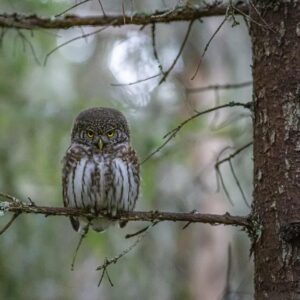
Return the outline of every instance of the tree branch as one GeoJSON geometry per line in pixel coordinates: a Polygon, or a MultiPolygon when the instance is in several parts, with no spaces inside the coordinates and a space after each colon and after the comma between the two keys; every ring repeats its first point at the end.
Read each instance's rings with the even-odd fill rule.
{"type": "Polygon", "coordinates": [[[251,221],[249,216],[233,216],[228,213],[222,215],[210,214],[203,214],[196,211],[184,213],[152,211],[146,212],[141,211],[127,212],[123,212],[113,217],[103,213],[96,215],[81,209],[58,207],[53,207],[39,206],[28,204],[28,205],[19,201],[17,202],[0,202],[0,204],[6,203],[4,205],[0,205],[0,211],[4,207],[3,212],[11,212],[15,214],[20,214],[24,213],[29,214],[42,214],[46,216],[68,216],[94,218],[104,217],[109,217],[114,220],[129,221],[147,221],[151,222],[162,221],[172,221],[174,222],[179,221],[193,223],[205,223],[215,225],[219,224],[236,226],[240,226],[246,228],[251,228],[251,221]]]}
{"type": "MultiPolygon", "coordinates": [[[[186,7],[179,7],[169,12],[165,10],[152,13],[137,13],[133,16],[123,15],[87,16],[69,15],[54,17],[43,17],[33,14],[29,15],[17,14],[18,13],[8,14],[4,13],[0,15],[0,27],[26,29],[36,29],[40,28],[49,29],[66,29],[77,26],[111,26],[134,25],[147,25],[153,23],[166,23],[178,21],[192,21],[203,17],[220,16],[225,15],[228,9],[228,5],[221,4],[216,6],[192,7],[184,6],[186,7]]],[[[244,3],[232,8],[235,10],[235,14],[248,14],[249,9],[247,4],[244,3]]]]}

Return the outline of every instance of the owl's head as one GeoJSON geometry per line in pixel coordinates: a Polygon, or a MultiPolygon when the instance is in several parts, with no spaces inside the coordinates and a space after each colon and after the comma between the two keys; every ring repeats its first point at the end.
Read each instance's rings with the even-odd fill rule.
{"type": "Polygon", "coordinates": [[[100,107],[98,108],[92,108],[82,111],[76,118],[73,127],[71,137],[71,142],[82,144],[92,147],[99,150],[108,150],[121,143],[129,143],[130,139],[130,133],[128,125],[125,117],[122,113],[117,110],[110,108],[104,108],[100,107]]]}

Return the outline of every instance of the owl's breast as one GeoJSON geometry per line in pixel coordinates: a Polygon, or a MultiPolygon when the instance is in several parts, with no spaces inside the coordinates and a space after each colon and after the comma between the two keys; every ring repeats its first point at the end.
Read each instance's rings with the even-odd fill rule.
{"type": "Polygon", "coordinates": [[[107,196],[108,211],[114,215],[119,211],[129,211],[133,210],[138,197],[139,191],[139,178],[138,169],[136,165],[126,159],[119,157],[112,159],[109,164],[110,184],[107,196]]]}
{"type": "Polygon", "coordinates": [[[105,195],[106,187],[108,183],[106,177],[108,167],[103,158],[98,157],[98,158],[83,156],[82,158],[74,163],[67,176],[66,194],[66,198],[68,206],[80,208],[86,208],[93,209],[97,211],[102,208],[105,204],[105,195]]]}
{"type": "Polygon", "coordinates": [[[114,215],[119,211],[133,210],[139,193],[139,174],[138,165],[133,161],[120,157],[107,154],[103,155],[96,154],[92,155],[84,154],[78,159],[68,160],[68,154],[65,161],[65,167],[68,171],[63,173],[65,177],[64,200],[66,206],[91,209],[97,212],[104,210],[114,215]]]}

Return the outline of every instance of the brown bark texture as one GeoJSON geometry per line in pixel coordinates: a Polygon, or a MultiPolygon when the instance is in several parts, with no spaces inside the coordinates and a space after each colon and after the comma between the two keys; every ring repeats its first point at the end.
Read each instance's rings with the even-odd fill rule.
{"type": "MultiPolygon", "coordinates": [[[[215,3],[217,5],[205,5],[199,8],[186,6],[179,6],[178,8],[167,11],[156,11],[152,13],[144,14],[146,13],[135,14],[131,16],[125,15],[85,16],[81,16],[66,14],[64,16],[44,17],[38,16],[34,14],[29,15],[25,15],[14,13],[12,14],[0,13],[0,27],[4,28],[35,29],[41,28],[54,29],[67,29],[76,26],[111,26],[134,25],[148,25],[154,23],[167,23],[181,21],[190,21],[206,17],[217,16],[222,16],[227,14],[229,6],[215,3]]],[[[236,14],[248,14],[248,6],[242,3],[237,3],[236,6],[231,5],[231,10],[236,14]]]]}
{"type": "Polygon", "coordinates": [[[251,8],[251,34],[253,50],[254,112],[254,196],[253,215],[257,220],[256,237],[253,246],[255,261],[255,300],[270,299],[274,300],[281,299],[287,300],[294,299],[300,299],[300,253],[299,249],[300,199],[300,3],[296,1],[273,1],[257,0],[251,8]]]}

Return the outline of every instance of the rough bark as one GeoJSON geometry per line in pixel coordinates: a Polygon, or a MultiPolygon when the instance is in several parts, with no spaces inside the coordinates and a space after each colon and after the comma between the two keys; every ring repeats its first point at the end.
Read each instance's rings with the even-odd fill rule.
{"type": "Polygon", "coordinates": [[[257,236],[253,246],[255,261],[255,300],[268,299],[300,299],[300,272],[299,229],[298,222],[300,218],[300,4],[295,1],[276,1],[256,0],[251,13],[252,22],[250,31],[252,40],[253,50],[254,114],[254,199],[253,214],[258,219],[257,236]]]}

